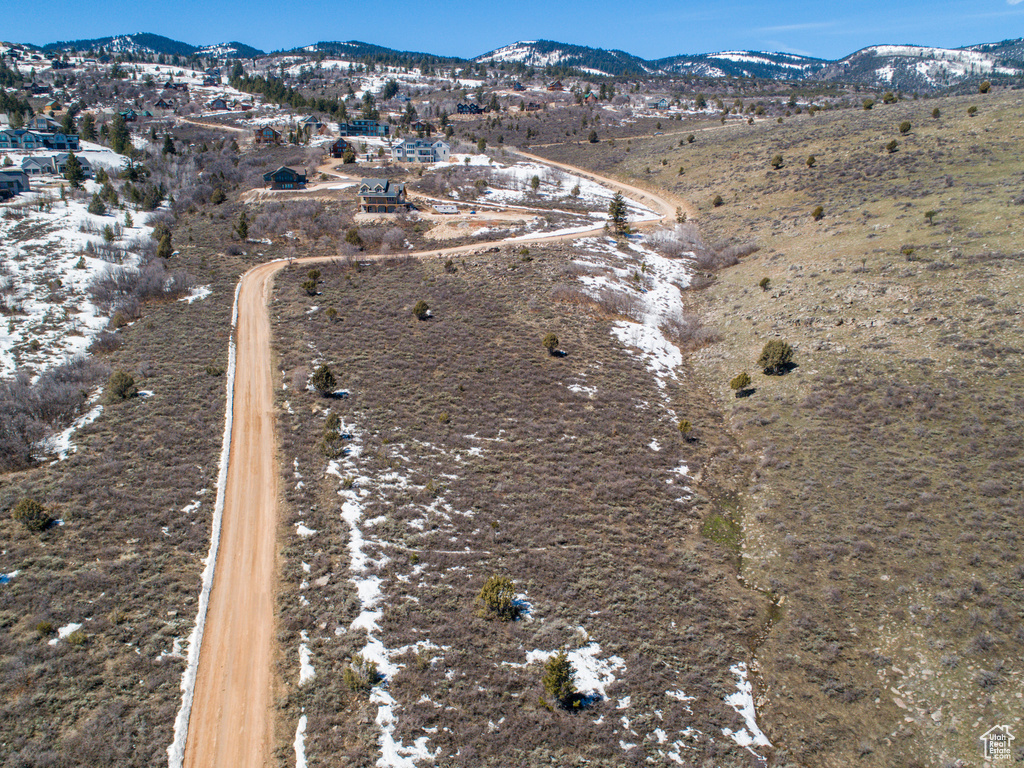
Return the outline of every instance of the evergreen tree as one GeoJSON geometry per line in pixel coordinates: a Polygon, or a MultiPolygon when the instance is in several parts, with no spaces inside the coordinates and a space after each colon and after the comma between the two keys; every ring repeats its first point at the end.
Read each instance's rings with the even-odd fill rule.
{"type": "Polygon", "coordinates": [[[97,215],[104,215],[106,211],[104,204],[98,193],[94,193],[87,209],[90,214],[97,215]]]}
{"type": "Polygon", "coordinates": [[[176,149],[172,138],[168,132],[164,137],[162,152],[165,155],[176,155],[176,149]]]}
{"type": "Polygon", "coordinates": [[[609,205],[609,219],[612,225],[614,232],[619,235],[624,234],[627,230],[627,207],[624,199],[621,193],[617,192],[616,193],[609,205]]]}
{"type": "Polygon", "coordinates": [[[328,396],[334,393],[337,386],[337,381],[333,373],[326,364],[322,364],[315,371],[312,378],[312,383],[315,389],[323,396],[328,396]]]}
{"type": "Polygon", "coordinates": [[[778,339],[774,339],[766,343],[756,364],[763,369],[766,375],[783,374],[791,363],[793,356],[793,350],[787,342],[778,339]]]}
{"type": "Polygon", "coordinates": [[[567,655],[566,650],[560,650],[547,661],[542,681],[546,693],[553,698],[562,706],[566,706],[576,691],[574,680],[575,670],[567,655]]]}
{"type": "Polygon", "coordinates": [[[109,130],[110,142],[110,146],[113,151],[119,154],[126,154],[131,148],[130,132],[123,118],[120,114],[116,114],[111,122],[109,130]]]}
{"type": "Polygon", "coordinates": [[[244,241],[247,239],[249,224],[245,211],[243,210],[240,214],[238,222],[235,228],[235,230],[240,240],[244,241]]]}
{"type": "Polygon", "coordinates": [[[73,188],[80,188],[85,177],[83,168],[80,162],[74,153],[70,153],[66,163],[64,176],[73,188]]]}
{"type": "Polygon", "coordinates": [[[61,132],[67,135],[73,135],[76,131],[74,110],[70,105],[62,118],[61,125],[61,132]]]}
{"type": "Polygon", "coordinates": [[[520,609],[515,600],[515,592],[513,582],[510,577],[493,574],[485,583],[478,596],[478,601],[481,606],[481,615],[485,618],[496,618],[502,621],[512,621],[518,618],[520,614],[520,609]]]}
{"type": "Polygon", "coordinates": [[[156,254],[157,258],[167,260],[173,255],[172,239],[169,231],[164,233],[159,242],[156,254]]]}

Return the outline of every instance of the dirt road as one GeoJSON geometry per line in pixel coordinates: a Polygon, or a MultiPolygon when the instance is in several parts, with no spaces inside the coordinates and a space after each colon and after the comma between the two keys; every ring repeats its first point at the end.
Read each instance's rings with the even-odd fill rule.
{"type": "Polygon", "coordinates": [[[267,303],[274,275],[281,265],[265,263],[244,275],[238,298],[237,350],[231,447],[219,549],[188,732],[184,765],[190,768],[270,765],[273,757],[273,669],[275,625],[274,592],[278,572],[276,539],[278,488],[270,333],[267,303]]]}
{"type": "MultiPolygon", "coordinates": [[[[188,768],[257,768],[274,764],[275,587],[277,580],[278,477],[276,449],[272,355],[268,303],[275,275],[288,263],[279,261],[259,265],[243,275],[239,287],[232,431],[220,541],[187,732],[184,765],[188,768]]],[[[658,194],[566,166],[560,166],[618,189],[663,213],[666,221],[674,221],[676,205],[658,194]]],[[[412,253],[417,258],[432,258],[486,251],[505,240],[412,253]]],[[[570,240],[603,233],[598,226],[589,232],[515,239],[515,243],[570,240]]],[[[297,263],[313,263],[330,259],[308,258],[297,263]]]]}

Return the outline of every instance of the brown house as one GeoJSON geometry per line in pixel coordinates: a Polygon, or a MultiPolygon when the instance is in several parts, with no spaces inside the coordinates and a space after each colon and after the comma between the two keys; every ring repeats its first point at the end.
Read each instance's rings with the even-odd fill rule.
{"type": "Polygon", "coordinates": [[[405,185],[400,183],[395,183],[385,179],[362,179],[358,192],[361,213],[393,213],[408,210],[409,206],[406,196],[405,185]]]}
{"type": "Polygon", "coordinates": [[[343,157],[346,151],[351,148],[350,144],[342,138],[340,138],[328,146],[328,153],[334,158],[339,158],[343,157]]]}
{"type": "Polygon", "coordinates": [[[564,91],[564,87],[563,83],[559,80],[554,82],[547,86],[547,91],[564,91]]]}
{"type": "Polygon", "coordinates": [[[294,169],[283,166],[276,170],[263,175],[263,177],[269,188],[273,190],[283,190],[300,189],[304,188],[307,180],[305,172],[301,173],[294,169]]]}
{"type": "Polygon", "coordinates": [[[282,134],[269,126],[264,126],[254,131],[254,140],[256,145],[265,144],[280,144],[282,140],[282,134]]]}

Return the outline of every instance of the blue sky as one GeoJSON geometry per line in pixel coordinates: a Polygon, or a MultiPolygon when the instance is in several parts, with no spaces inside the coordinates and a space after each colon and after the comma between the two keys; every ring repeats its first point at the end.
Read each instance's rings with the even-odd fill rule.
{"type": "Polygon", "coordinates": [[[921,0],[859,0],[754,2],[747,0],[595,0],[589,2],[453,0],[389,3],[372,0],[329,2],[322,0],[138,0],[131,4],[120,0],[34,0],[30,4],[10,2],[0,23],[1,39],[34,44],[148,31],[197,45],[236,40],[267,50],[286,49],[323,40],[360,40],[394,48],[470,58],[518,40],[541,39],[623,50],[650,59],[685,53],[702,53],[733,49],[786,51],[835,60],[873,43],[905,43],[953,47],[1024,36],[1024,0],[952,0],[944,3],[921,0]]]}

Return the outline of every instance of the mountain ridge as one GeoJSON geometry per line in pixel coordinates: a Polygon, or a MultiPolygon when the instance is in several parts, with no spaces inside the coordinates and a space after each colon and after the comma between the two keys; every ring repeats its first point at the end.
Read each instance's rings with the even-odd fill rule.
{"type": "Polygon", "coordinates": [[[452,66],[482,64],[509,66],[514,70],[542,70],[564,75],[575,74],[603,77],[679,77],[719,78],[736,77],[792,81],[831,81],[910,91],[937,91],[977,79],[1024,77],[1024,37],[951,49],[932,46],[879,44],[868,46],[836,61],[782,52],[740,50],[678,55],[648,60],[618,49],[605,49],[548,40],[518,41],[469,59],[423,52],[404,51],[359,41],[323,41],[270,54],[239,42],[205,46],[196,46],[151,33],[126,35],[50,43],[41,47],[27,46],[45,52],[105,49],[108,53],[194,56],[226,58],[291,55],[296,56],[327,55],[393,66],[452,66]]]}

